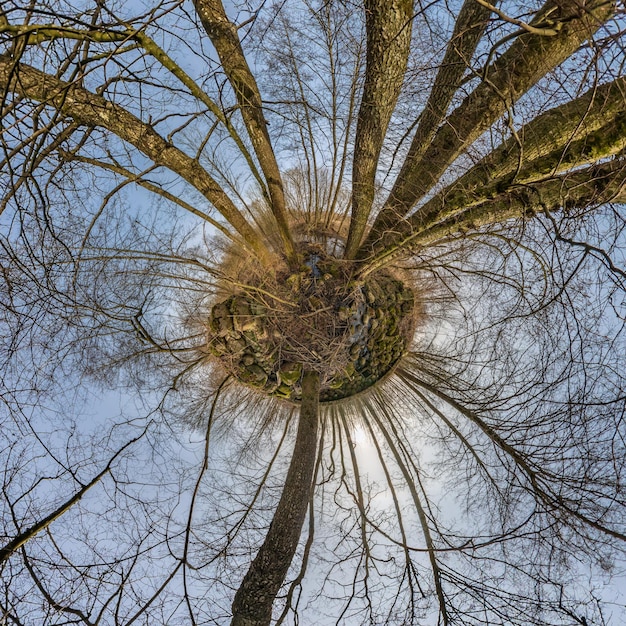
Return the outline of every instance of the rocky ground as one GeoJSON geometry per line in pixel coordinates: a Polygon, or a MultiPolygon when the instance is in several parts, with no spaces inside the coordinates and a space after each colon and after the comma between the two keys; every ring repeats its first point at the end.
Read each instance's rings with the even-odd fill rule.
{"type": "Polygon", "coordinates": [[[390,274],[381,272],[358,284],[350,282],[339,264],[317,252],[311,252],[307,257],[302,271],[279,279],[276,286],[277,294],[274,298],[264,289],[262,293],[252,285],[250,289],[229,297],[213,306],[208,326],[208,348],[226,369],[244,383],[270,395],[297,402],[301,392],[300,381],[303,369],[313,369],[321,374],[321,401],[337,400],[356,394],[373,385],[393,368],[407,348],[412,333],[415,303],[412,290],[390,274]]]}

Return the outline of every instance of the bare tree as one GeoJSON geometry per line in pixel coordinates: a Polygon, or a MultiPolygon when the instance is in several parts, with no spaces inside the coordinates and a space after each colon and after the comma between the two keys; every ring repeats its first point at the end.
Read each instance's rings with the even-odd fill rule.
{"type": "Polygon", "coordinates": [[[601,588],[624,557],[625,273],[626,96],[623,4],[610,0],[550,0],[521,7],[515,2],[278,2],[162,1],[146,8],[134,3],[82,0],[8,2],[0,8],[1,244],[3,524],[0,605],[3,624],[156,624],[602,624],[624,616],[601,588]]]}

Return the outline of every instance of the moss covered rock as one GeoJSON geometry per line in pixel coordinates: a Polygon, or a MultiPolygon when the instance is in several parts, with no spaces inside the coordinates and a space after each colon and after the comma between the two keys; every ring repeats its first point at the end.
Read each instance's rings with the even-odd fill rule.
{"type": "Polygon", "coordinates": [[[208,347],[226,369],[244,383],[271,395],[298,402],[300,392],[300,379],[305,368],[320,372],[322,382],[320,397],[322,401],[338,400],[358,393],[374,384],[392,369],[406,349],[412,333],[414,312],[414,296],[412,290],[390,274],[381,271],[358,285],[350,281],[337,260],[321,258],[316,252],[314,262],[310,259],[302,271],[283,278],[276,286],[276,298],[241,292],[213,305],[208,325],[208,347]]]}

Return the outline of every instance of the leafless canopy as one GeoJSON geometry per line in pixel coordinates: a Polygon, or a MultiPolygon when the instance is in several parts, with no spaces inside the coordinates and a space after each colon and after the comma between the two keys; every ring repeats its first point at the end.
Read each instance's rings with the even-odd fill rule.
{"type": "Polygon", "coordinates": [[[614,599],[626,542],[626,215],[626,14],[621,0],[467,1],[375,0],[161,0],[3,0],[0,7],[0,440],[1,457],[0,624],[31,625],[229,624],[599,625],[624,621],[626,609],[614,599]],[[210,354],[208,323],[213,306],[234,294],[252,294],[287,320],[303,298],[293,278],[317,271],[303,251],[316,244],[340,267],[346,290],[357,290],[382,272],[402,278],[416,300],[415,336],[396,368],[370,389],[336,402],[320,402],[320,373],[305,363],[297,381],[300,403],[289,403],[244,384],[210,354]]]}

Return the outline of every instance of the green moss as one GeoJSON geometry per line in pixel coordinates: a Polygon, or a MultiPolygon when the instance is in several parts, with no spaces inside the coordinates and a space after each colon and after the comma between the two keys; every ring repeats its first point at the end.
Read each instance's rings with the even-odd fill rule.
{"type": "Polygon", "coordinates": [[[278,378],[281,383],[290,386],[290,387],[299,381],[302,375],[302,365],[299,363],[286,363],[280,366],[278,373],[278,378]]]}

